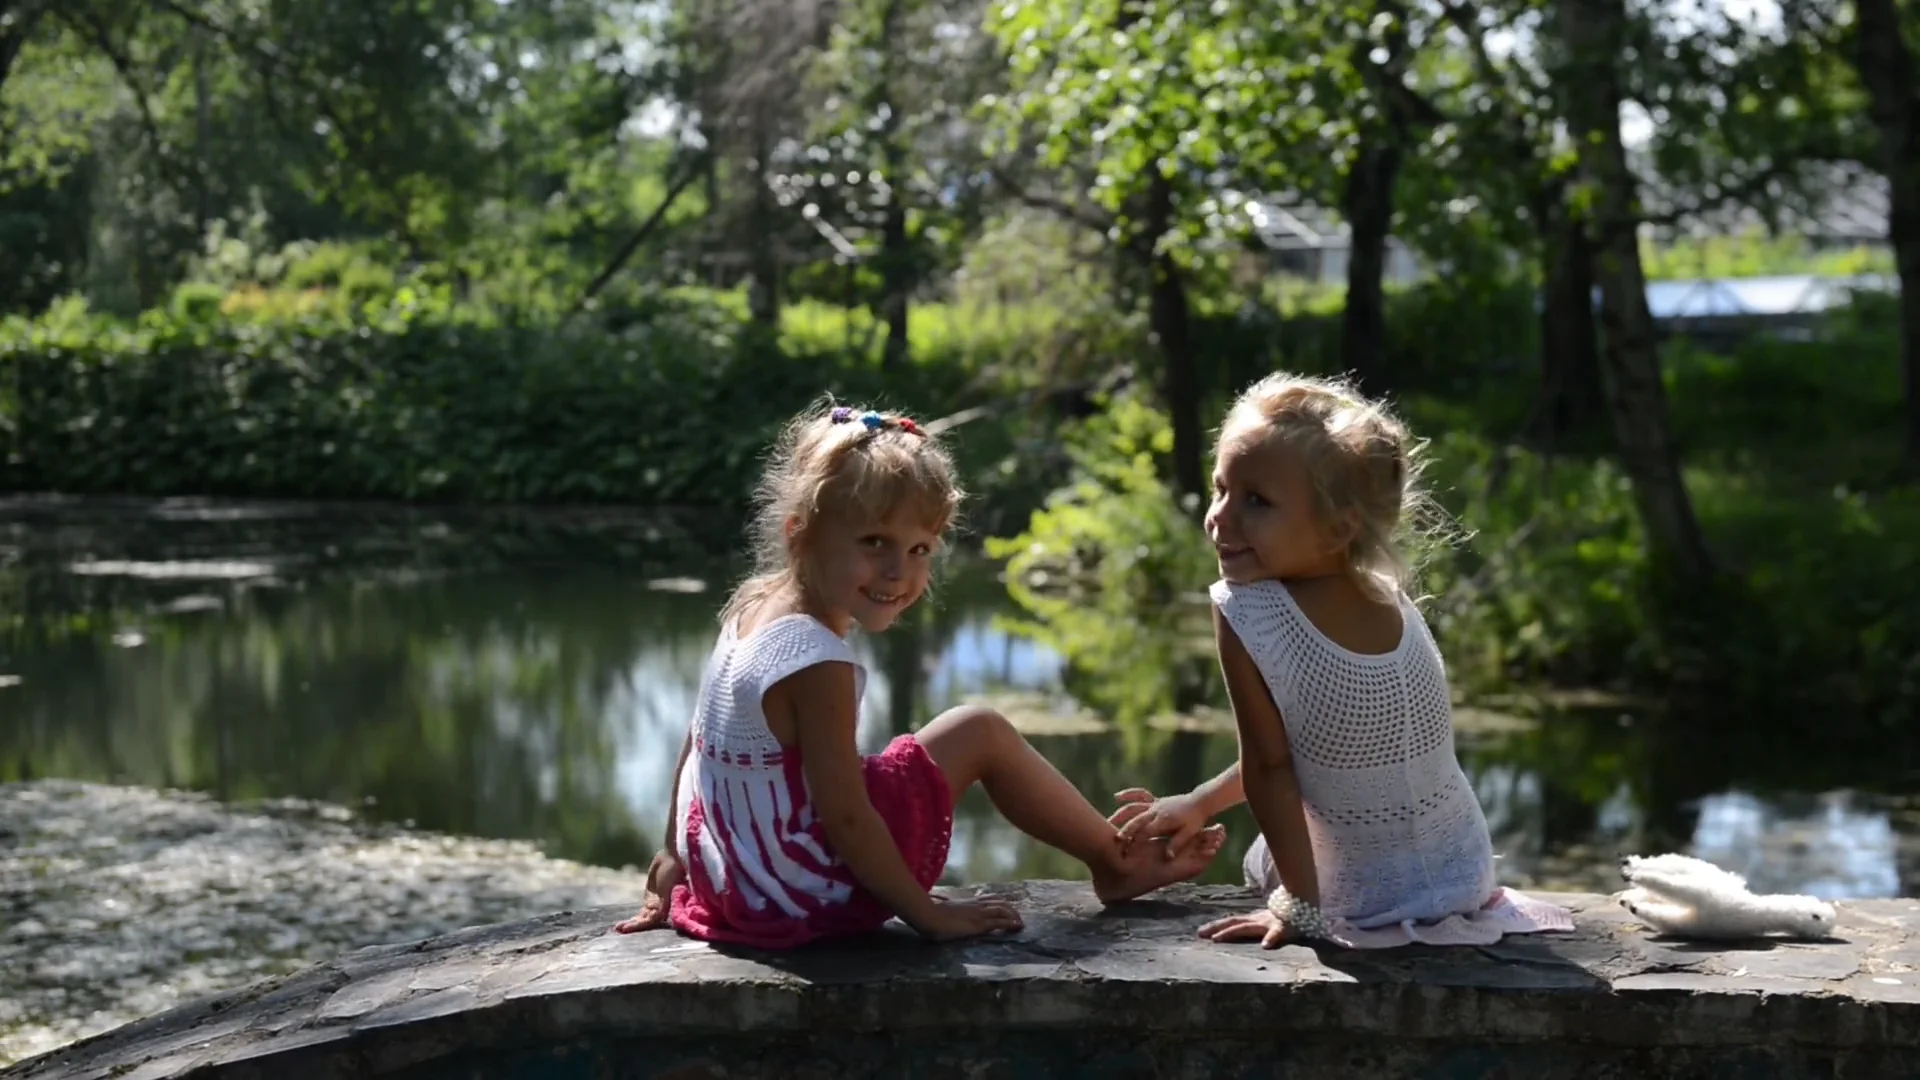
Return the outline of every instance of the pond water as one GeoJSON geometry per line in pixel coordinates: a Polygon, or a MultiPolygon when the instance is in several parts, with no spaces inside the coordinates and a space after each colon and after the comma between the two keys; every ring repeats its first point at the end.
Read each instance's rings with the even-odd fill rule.
{"type": "MultiPolygon", "coordinates": [[[[356,808],[367,818],[474,837],[529,839],[549,854],[610,867],[643,864],[658,840],[673,764],[732,566],[729,544],[667,517],[620,512],[444,511],[195,501],[129,502],[0,499],[0,781],[55,777],[199,790],[230,801],[297,796],[356,808]]],[[[1460,752],[1494,830],[1506,882],[1612,891],[1617,852],[1686,849],[1749,875],[1757,888],[1849,897],[1913,894],[1920,885],[1920,812],[1910,797],[1918,760],[1911,735],[1857,733],[1806,717],[1762,719],[1673,712],[1589,695],[1555,702],[1483,701],[1461,711],[1460,752]]],[[[1028,721],[1069,715],[1034,703],[1059,699],[1061,660],[1003,627],[1011,607],[990,566],[956,562],[908,628],[856,643],[871,671],[861,739],[875,747],[951,705],[974,699],[1020,700],[1028,721]]],[[[1181,789],[1232,760],[1232,735],[1198,724],[1122,737],[1111,730],[1037,735],[1036,742],[1099,805],[1128,784],[1181,789]]],[[[962,809],[949,873],[955,880],[1074,875],[1074,864],[1023,841],[975,797],[962,809]]],[[[1208,877],[1233,881],[1251,823],[1241,811],[1228,819],[1235,841],[1208,877]]]]}

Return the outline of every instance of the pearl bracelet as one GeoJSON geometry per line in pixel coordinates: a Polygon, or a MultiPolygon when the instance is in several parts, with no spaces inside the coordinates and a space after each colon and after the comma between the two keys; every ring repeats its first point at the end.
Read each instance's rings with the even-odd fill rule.
{"type": "Polygon", "coordinates": [[[1316,906],[1290,893],[1282,886],[1274,889],[1266,898],[1267,909],[1278,919],[1289,932],[1306,939],[1327,939],[1331,937],[1331,931],[1325,917],[1316,906]]]}

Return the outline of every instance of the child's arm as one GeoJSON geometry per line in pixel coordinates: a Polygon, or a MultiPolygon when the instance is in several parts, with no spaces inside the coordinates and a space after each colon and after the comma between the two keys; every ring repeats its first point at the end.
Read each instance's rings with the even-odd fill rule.
{"type": "Polygon", "coordinates": [[[678,833],[678,809],[681,777],[691,750],[692,733],[691,724],[675,765],[670,793],[666,827],[661,848],[652,859],[648,871],[642,909],[635,916],[616,924],[615,929],[623,933],[633,933],[665,926],[669,920],[672,891],[685,880],[685,871],[678,833]]]}
{"type": "Polygon", "coordinates": [[[1190,794],[1207,818],[1213,818],[1241,804],[1245,799],[1241,763],[1236,760],[1217,776],[1197,786],[1190,794]]]}
{"type": "Polygon", "coordinates": [[[674,767],[666,824],[662,848],[678,859],[684,860],[688,854],[680,850],[681,838],[679,834],[678,814],[680,799],[680,787],[685,768],[691,752],[692,740],[692,725],[690,724],[674,767]]]}
{"type": "Polygon", "coordinates": [[[1240,764],[1236,760],[1217,776],[1196,786],[1191,792],[1157,798],[1145,788],[1131,788],[1117,793],[1116,799],[1124,805],[1110,817],[1110,822],[1119,828],[1123,840],[1129,843],[1140,837],[1168,837],[1168,854],[1178,854],[1213,818],[1245,801],[1240,764]]]}
{"type": "Polygon", "coordinates": [[[1255,663],[1217,606],[1214,615],[1220,662],[1239,733],[1240,755],[1245,800],[1270,847],[1281,883],[1291,895],[1318,907],[1319,891],[1304,809],[1282,718],[1255,663]]]}
{"type": "Polygon", "coordinates": [[[770,687],[762,701],[768,716],[783,709],[793,716],[808,790],[831,848],[859,882],[920,935],[941,940],[979,935],[997,930],[1020,929],[1019,917],[1010,905],[1000,902],[967,903],[938,901],[915,879],[886,824],[868,797],[856,736],[858,702],[852,664],[825,661],[800,670],[770,687]]]}

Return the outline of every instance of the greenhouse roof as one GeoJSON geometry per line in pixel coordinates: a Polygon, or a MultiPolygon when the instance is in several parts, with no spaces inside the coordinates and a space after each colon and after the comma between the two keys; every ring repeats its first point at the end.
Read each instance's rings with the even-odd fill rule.
{"type": "Polygon", "coordinates": [[[1804,274],[1760,277],[1654,281],[1647,285],[1648,304],[1655,320],[1755,317],[1815,314],[1846,305],[1856,291],[1888,292],[1898,288],[1891,278],[1877,274],[1842,278],[1804,274]]]}

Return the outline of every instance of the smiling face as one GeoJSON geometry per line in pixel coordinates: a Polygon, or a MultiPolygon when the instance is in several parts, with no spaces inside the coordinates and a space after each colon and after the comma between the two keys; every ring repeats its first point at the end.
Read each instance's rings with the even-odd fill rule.
{"type": "Polygon", "coordinates": [[[1205,518],[1206,533],[1214,543],[1222,577],[1234,584],[1268,580],[1297,580],[1345,573],[1351,530],[1321,520],[1314,486],[1301,455],[1267,430],[1256,429],[1223,436],[1214,471],[1212,500],[1205,518]]]}
{"type": "Polygon", "coordinates": [[[933,560],[941,543],[941,523],[928,521],[911,511],[900,511],[878,522],[865,525],[846,520],[820,521],[808,530],[801,556],[805,566],[803,590],[808,611],[842,636],[856,623],[868,632],[882,632],[926,593],[931,577],[933,560]]]}

